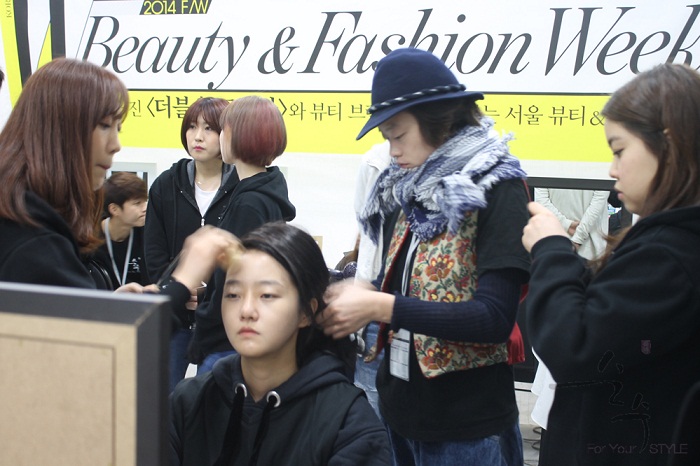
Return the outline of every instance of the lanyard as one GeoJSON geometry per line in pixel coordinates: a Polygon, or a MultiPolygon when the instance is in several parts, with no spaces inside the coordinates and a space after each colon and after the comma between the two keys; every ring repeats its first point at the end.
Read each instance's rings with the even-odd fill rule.
{"type": "Polygon", "coordinates": [[[133,243],[133,228],[130,230],[128,243],[124,266],[123,270],[123,274],[120,281],[118,268],[116,264],[113,249],[109,228],[109,223],[110,219],[109,217],[105,219],[105,237],[108,250],[112,263],[113,270],[116,278],[120,285],[125,285],[128,267],[130,261],[133,243]]]}

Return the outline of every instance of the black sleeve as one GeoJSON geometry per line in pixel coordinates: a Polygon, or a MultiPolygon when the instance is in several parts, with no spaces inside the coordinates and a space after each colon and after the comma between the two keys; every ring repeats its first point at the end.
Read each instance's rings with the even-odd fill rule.
{"type": "Polygon", "coordinates": [[[190,290],[183,284],[171,279],[165,282],[161,287],[160,293],[165,296],[169,297],[172,310],[172,325],[173,329],[184,328],[188,327],[190,315],[193,311],[188,310],[185,306],[190,298],[190,290]]]}
{"type": "Polygon", "coordinates": [[[523,283],[527,278],[527,274],[521,270],[513,268],[485,272],[479,279],[478,287],[471,300],[460,302],[428,302],[412,297],[405,297],[397,294],[391,326],[395,331],[401,328],[411,331],[449,340],[479,343],[501,343],[507,341],[514,326],[523,283]]]}
{"type": "Polygon", "coordinates": [[[170,262],[171,258],[167,242],[167,237],[165,225],[165,219],[162,217],[163,213],[163,200],[161,194],[162,179],[159,177],[154,181],[149,194],[149,199],[144,230],[144,248],[146,269],[148,272],[148,282],[155,283],[160,279],[162,274],[170,262]]]}
{"type": "Polygon", "coordinates": [[[391,449],[387,432],[379,420],[364,396],[357,397],[351,406],[339,431],[333,449],[332,457],[328,460],[328,466],[348,466],[361,464],[367,466],[383,466],[391,464],[391,449]]]}
{"type": "Polygon", "coordinates": [[[530,265],[530,258],[522,243],[523,230],[529,219],[529,214],[527,209],[528,195],[524,180],[516,179],[500,183],[493,188],[487,197],[488,203],[486,208],[479,211],[477,238],[477,273],[481,276],[485,271],[509,268],[515,268],[529,273],[530,265]]]}
{"type": "Polygon", "coordinates": [[[132,258],[136,253],[140,258],[139,264],[140,268],[140,277],[138,281],[141,285],[145,286],[156,282],[151,282],[145,257],[145,252],[144,233],[145,227],[135,227],[134,229],[135,245],[139,246],[134,248],[137,252],[132,252],[132,258]]]}
{"type": "Polygon", "coordinates": [[[694,250],[681,252],[668,246],[678,238],[655,237],[643,243],[630,242],[618,248],[605,267],[589,281],[582,278],[588,273],[585,261],[574,251],[568,238],[561,236],[550,236],[539,240],[532,248],[533,265],[529,292],[526,301],[528,331],[532,345],[557,382],[561,383],[580,380],[597,380],[606,375],[598,370],[598,361],[607,353],[613,353],[617,361],[624,361],[627,368],[648,364],[649,356],[640,351],[640,341],[662,342],[650,357],[663,358],[689,342],[696,345],[694,338],[698,323],[697,310],[700,305],[700,295],[692,273],[682,255],[693,254],[694,250]]]}

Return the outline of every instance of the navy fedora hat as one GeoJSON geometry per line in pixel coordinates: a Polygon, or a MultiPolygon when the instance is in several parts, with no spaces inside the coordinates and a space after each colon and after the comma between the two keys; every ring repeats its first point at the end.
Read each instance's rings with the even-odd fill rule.
{"type": "Polygon", "coordinates": [[[474,100],[484,99],[482,92],[466,91],[466,86],[458,82],[456,77],[440,59],[429,51],[413,48],[403,48],[392,51],[378,62],[373,78],[371,95],[372,99],[372,106],[367,111],[371,116],[360,132],[356,139],[362,138],[366,133],[400,112],[418,104],[434,101],[458,98],[470,98],[474,100]]]}

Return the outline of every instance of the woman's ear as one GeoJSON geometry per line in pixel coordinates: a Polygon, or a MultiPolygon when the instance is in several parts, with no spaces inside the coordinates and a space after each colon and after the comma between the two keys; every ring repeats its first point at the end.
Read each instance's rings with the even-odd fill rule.
{"type": "MultiPolygon", "coordinates": [[[[299,328],[302,328],[307,327],[311,325],[309,318],[306,313],[302,313],[301,320],[300,318],[299,328]]],[[[314,298],[310,301],[310,306],[312,313],[312,315],[315,315],[318,308],[318,300],[314,298]]]]}

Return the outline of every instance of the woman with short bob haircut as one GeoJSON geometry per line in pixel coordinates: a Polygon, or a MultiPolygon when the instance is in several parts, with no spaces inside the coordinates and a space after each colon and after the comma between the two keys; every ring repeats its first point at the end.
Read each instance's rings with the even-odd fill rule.
{"type": "MultiPolygon", "coordinates": [[[[146,268],[150,279],[154,283],[164,279],[163,275],[179,254],[187,237],[204,225],[219,225],[238,180],[234,167],[222,161],[219,139],[220,135],[219,116],[229,103],[226,99],[211,97],[200,97],[188,107],[182,120],[180,135],[182,144],[187,154],[155,179],[150,189],[144,234],[146,268]]],[[[187,307],[190,311],[182,327],[172,334],[170,348],[170,391],[185,375],[189,365],[188,352],[194,331],[196,306],[200,304],[197,291],[192,289],[192,298],[187,307]]]]}
{"type": "Polygon", "coordinates": [[[242,248],[232,250],[225,277],[222,310],[224,324],[229,340],[238,353],[220,359],[211,371],[182,381],[171,396],[171,466],[214,465],[218,466],[241,465],[387,465],[391,463],[387,434],[363,393],[347,378],[346,371],[354,363],[355,351],[347,338],[337,341],[325,335],[314,319],[325,309],[324,294],[329,282],[329,273],[319,246],[309,234],[296,227],[278,221],[260,226],[241,239],[242,248]]]}
{"type": "MultiPolygon", "coordinates": [[[[219,225],[239,237],[268,222],[294,220],[296,213],[295,207],[289,200],[286,180],[279,168],[269,165],[285,151],[287,141],[286,128],[281,113],[272,101],[256,95],[251,95],[232,101],[222,113],[220,120],[221,133],[220,142],[223,161],[234,165],[240,181],[232,192],[228,207],[219,225]]],[[[224,275],[221,271],[216,271],[208,289],[204,302],[197,307],[195,329],[190,353],[199,373],[207,372],[218,359],[234,352],[226,335],[221,318],[221,300],[224,275]]]]}
{"type": "MultiPolygon", "coordinates": [[[[219,141],[220,131],[219,116],[229,103],[225,99],[202,96],[189,106],[182,120],[180,135],[182,144],[188,155],[176,162],[154,180],[150,189],[147,219],[145,229],[146,259],[150,281],[157,282],[167,267],[177,256],[186,237],[203,225],[217,225],[226,208],[232,191],[238,181],[234,168],[222,162],[219,141]]],[[[187,368],[184,363],[182,375],[187,368]]]]}
{"type": "Polygon", "coordinates": [[[203,97],[198,99],[189,106],[183,117],[181,128],[181,142],[184,148],[189,154],[190,150],[188,146],[187,134],[191,127],[196,124],[200,116],[206,124],[217,134],[221,134],[221,129],[219,121],[223,110],[227,107],[229,102],[221,98],[207,97],[203,97]]]}
{"type": "Polygon", "coordinates": [[[557,382],[540,454],[540,465],[647,465],[698,464],[700,452],[696,430],[674,437],[674,429],[683,411],[682,400],[700,381],[700,93],[700,73],[684,64],[661,64],[636,76],[612,95],[602,110],[605,120],[605,136],[613,155],[609,173],[615,181],[614,189],[627,210],[640,217],[636,223],[613,238],[606,256],[592,266],[578,257],[560,223],[548,209],[534,202],[529,207],[532,217],[524,230],[522,241],[533,258],[527,306],[528,330],[533,347],[557,382]]]}
{"type": "MultiPolygon", "coordinates": [[[[247,96],[231,103],[223,112],[220,119],[221,128],[227,127],[232,135],[228,140],[228,153],[238,161],[263,167],[269,166],[275,159],[284,152],[287,142],[286,129],[282,115],[272,101],[258,96],[247,96]]],[[[225,149],[222,137],[222,152],[225,149]]]]}

